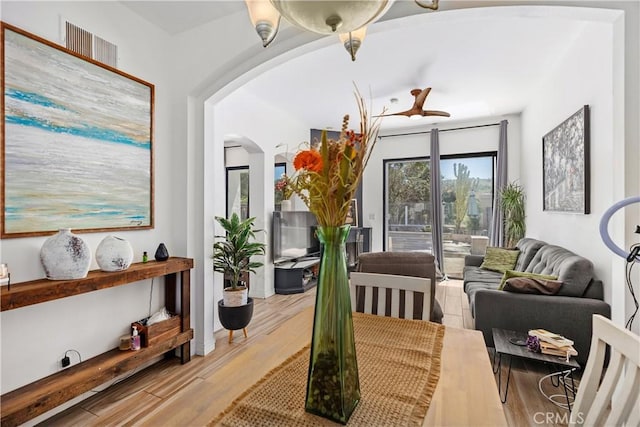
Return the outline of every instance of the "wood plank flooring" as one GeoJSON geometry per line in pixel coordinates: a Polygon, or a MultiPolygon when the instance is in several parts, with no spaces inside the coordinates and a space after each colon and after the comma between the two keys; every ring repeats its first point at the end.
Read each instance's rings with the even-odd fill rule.
{"type": "MultiPolygon", "coordinates": [[[[263,300],[255,299],[254,316],[248,328],[249,337],[245,339],[240,332],[235,334],[233,343],[229,344],[227,330],[216,332],[216,350],[206,357],[195,356],[190,363],[181,366],[178,359],[163,360],[120,381],[73,406],[41,423],[47,426],[91,426],[98,425],[127,426],[138,425],[161,426],[180,426],[181,411],[201,411],[206,413],[207,399],[203,397],[208,386],[208,379],[216,370],[223,369],[239,350],[274,332],[281,322],[314,304],[315,288],[303,294],[278,295],[263,300]],[[172,397],[179,395],[192,395],[193,408],[179,408],[171,405],[172,397]]],[[[548,401],[538,390],[538,380],[548,373],[545,366],[514,360],[508,399],[504,406],[507,421],[513,426],[554,426],[567,424],[568,412],[548,401]]],[[[461,281],[451,280],[437,284],[436,296],[444,311],[443,323],[448,326],[472,328],[473,322],[461,281]]],[[[551,386],[547,379],[543,388],[549,394],[558,394],[561,390],[551,386]]],[[[488,350],[488,357],[492,357],[492,350],[488,350]]],[[[268,357],[256,353],[256,357],[268,357]]],[[[241,373],[250,376],[256,373],[241,373]]]]}

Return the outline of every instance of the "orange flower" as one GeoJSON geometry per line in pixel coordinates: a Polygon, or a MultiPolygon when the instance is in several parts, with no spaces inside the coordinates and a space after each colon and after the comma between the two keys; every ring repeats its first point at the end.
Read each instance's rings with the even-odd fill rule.
{"type": "Polygon", "coordinates": [[[340,133],[336,139],[329,138],[326,131],[322,131],[317,148],[308,148],[300,151],[294,159],[295,175],[285,177],[291,189],[307,206],[315,216],[320,226],[341,226],[345,224],[351,203],[377,138],[381,115],[375,121],[370,121],[364,102],[356,88],[355,94],[360,114],[360,132],[356,133],[349,129],[349,115],[344,116],[340,133]]]}
{"type": "Polygon", "coordinates": [[[304,150],[297,154],[294,160],[294,169],[299,170],[304,169],[318,173],[322,171],[323,166],[321,154],[314,150],[304,150]]]}

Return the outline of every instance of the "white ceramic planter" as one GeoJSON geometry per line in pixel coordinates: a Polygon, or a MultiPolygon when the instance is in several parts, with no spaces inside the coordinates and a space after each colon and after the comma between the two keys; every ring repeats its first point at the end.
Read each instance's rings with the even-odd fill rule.
{"type": "Polygon", "coordinates": [[[224,305],[228,307],[241,306],[247,304],[248,290],[245,286],[241,287],[238,287],[237,290],[232,290],[232,288],[225,288],[223,292],[223,299],[224,305]]]}
{"type": "Polygon", "coordinates": [[[67,280],[78,279],[86,277],[88,272],[91,261],[91,250],[84,240],[74,234],[68,229],[61,229],[54,235],[46,239],[41,248],[40,255],[41,262],[47,278],[53,280],[67,280]]]}
{"type": "Polygon", "coordinates": [[[133,250],[129,242],[124,239],[110,235],[108,235],[101,241],[96,250],[96,260],[101,270],[109,272],[120,271],[128,269],[132,263],[133,257],[133,250]]]}

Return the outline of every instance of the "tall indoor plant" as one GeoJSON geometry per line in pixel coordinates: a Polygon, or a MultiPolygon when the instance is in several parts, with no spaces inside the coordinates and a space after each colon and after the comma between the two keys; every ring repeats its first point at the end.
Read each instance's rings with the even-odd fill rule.
{"type": "Polygon", "coordinates": [[[518,241],[525,236],[526,229],[525,218],[525,195],[523,187],[516,183],[510,182],[500,193],[501,206],[503,210],[505,230],[505,243],[506,247],[515,247],[518,241]]]}
{"type": "Polygon", "coordinates": [[[350,226],[345,225],[351,202],[377,138],[380,119],[371,122],[362,98],[356,89],[356,98],[360,114],[360,128],[358,134],[349,128],[349,115],[344,117],[339,139],[335,140],[327,138],[326,130],[322,132],[319,146],[315,145],[299,152],[294,159],[295,174],[288,179],[291,188],[300,197],[315,216],[318,223],[317,234],[322,246],[321,260],[317,288],[305,407],[306,411],[346,424],[360,399],[359,379],[354,339],[345,246],[350,226]]]}
{"type": "Polygon", "coordinates": [[[255,233],[262,230],[254,229],[255,216],[242,221],[235,212],[230,218],[215,217],[216,221],[223,227],[226,233],[225,235],[215,236],[217,240],[213,246],[213,265],[214,271],[223,273],[225,277],[224,302],[225,306],[242,305],[247,303],[247,287],[241,281],[242,273],[255,273],[255,269],[263,266],[263,262],[251,261],[251,257],[257,255],[265,255],[265,243],[255,242],[255,233]]]}

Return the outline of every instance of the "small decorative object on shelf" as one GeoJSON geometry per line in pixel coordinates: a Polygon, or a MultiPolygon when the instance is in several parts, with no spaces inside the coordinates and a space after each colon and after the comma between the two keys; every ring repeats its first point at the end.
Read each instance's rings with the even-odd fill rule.
{"type": "Polygon", "coordinates": [[[291,211],[293,210],[292,205],[292,201],[290,200],[282,200],[280,204],[281,206],[281,211],[291,211]]]}
{"type": "Polygon", "coordinates": [[[160,243],[155,253],[155,257],[156,261],[165,261],[169,258],[169,254],[167,249],[164,243],[160,243]]]}
{"type": "Polygon", "coordinates": [[[142,262],[144,263],[148,262],[148,255],[146,251],[143,252],[142,262]]]}
{"type": "Polygon", "coordinates": [[[133,249],[127,240],[110,235],[108,235],[101,241],[96,250],[96,260],[101,270],[109,272],[127,270],[130,266],[133,259],[133,249]]]}
{"type": "Polygon", "coordinates": [[[69,228],[61,229],[54,235],[46,239],[41,248],[40,257],[47,278],[51,280],[67,280],[85,278],[87,275],[91,261],[91,252],[89,247],[84,240],[72,233],[69,228]]]}
{"type": "Polygon", "coordinates": [[[5,285],[10,286],[10,274],[8,269],[8,265],[4,263],[0,264],[0,286],[1,286],[5,285]]]}

